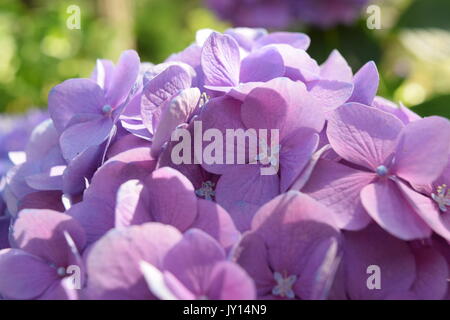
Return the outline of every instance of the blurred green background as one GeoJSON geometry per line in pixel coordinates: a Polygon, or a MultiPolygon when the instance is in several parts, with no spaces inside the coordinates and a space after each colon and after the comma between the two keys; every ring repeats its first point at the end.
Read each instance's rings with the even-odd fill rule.
{"type": "MultiPolygon", "coordinates": [[[[139,53],[142,60],[157,63],[161,62],[172,53],[180,51],[195,39],[195,30],[202,28],[210,28],[222,31],[231,26],[227,23],[217,20],[212,12],[206,9],[202,0],[86,0],[55,1],[33,0],[0,0],[0,112],[19,113],[33,107],[45,107],[48,93],[51,87],[68,78],[89,76],[97,58],[117,59],[122,49],[135,48],[139,53]],[[65,25],[70,14],[66,11],[71,4],[81,8],[81,30],[71,30],[65,25]]],[[[355,70],[368,60],[374,60],[379,67],[382,80],[379,94],[397,102],[401,101],[423,115],[438,114],[450,117],[450,0],[374,0],[381,8],[382,30],[368,30],[366,23],[366,12],[353,26],[345,27],[340,26],[326,31],[299,25],[291,27],[291,31],[302,31],[308,33],[313,40],[309,53],[321,63],[334,48],[339,49],[355,70]]]]}

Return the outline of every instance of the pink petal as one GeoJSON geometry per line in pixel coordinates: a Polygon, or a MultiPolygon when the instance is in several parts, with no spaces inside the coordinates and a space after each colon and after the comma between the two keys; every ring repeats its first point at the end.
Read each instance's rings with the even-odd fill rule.
{"type": "Polygon", "coordinates": [[[413,190],[400,181],[396,181],[397,185],[403,194],[405,199],[414,210],[417,214],[432,230],[444,238],[450,241],[450,216],[448,215],[442,214],[435,202],[430,198],[423,195],[413,190]]]}
{"type": "Polygon", "coordinates": [[[321,65],[321,69],[320,74],[322,79],[346,82],[347,83],[353,83],[353,74],[351,68],[348,64],[344,57],[337,50],[333,50],[325,62],[321,65]]]}
{"type": "Polygon", "coordinates": [[[401,191],[395,183],[389,179],[375,182],[368,185],[361,190],[361,199],[364,207],[368,213],[381,227],[402,240],[409,240],[425,238],[431,236],[431,230],[427,225],[417,214],[403,195],[401,191]]]}
{"type": "Polygon", "coordinates": [[[198,209],[197,217],[192,226],[193,228],[197,228],[207,233],[215,239],[226,249],[230,249],[240,238],[240,233],[236,228],[229,214],[219,205],[211,201],[199,199],[197,203],[197,211],[198,209]]]}
{"type": "Polygon", "coordinates": [[[216,300],[252,300],[256,298],[256,290],[253,281],[243,269],[236,264],[229,261],[223,261],[216,264],[212,270],[210,276],[208,294],[208,298],[216,300]]]}
{"type": "Polygon", "coordinates": [[[164,167],[153,172],[144,182],[145,187],[141,194],[145,197],[145,203],[149,213],[154,221],[172,225],[183,231],[188,229],[195,220],[197,213],[197,200],[194,188],[192,184],[187,178],[177,171],[169,167],[164,167]]]}
{"type": "Polygon", "coordinates": [[[175,244],[180,241],[182,237],[178,230],[170,226],[157,223],[149,223],[139,226],[134,226],[124,229],[111,231],[97,242],[95,244],[89,252],[86,259],[87,270],[89,275],[87,287],[87,293],[90,299],[154,299],[153,294],[149,290],[139,266],[140,261],[145,261],[153,265],[158,268],[162,268],[162,259],[175,244]]]}
{"type": "Polygon", "coordinates": [[[379,76],[377,68],[375,63],[371,61],[365,64],[355,75],[353,79],[354,87],[353,94],[349,101],[363,104],[367,105],[371,105],[376,94],[378,89],[379,83],[379,76]]]}
{"type": "Polygon", "coordinates": [[[369,173],[351,168],[335,162],[327,160],[319,160],[315,169],[307,184],[301,191],[304,192],[331,209],[335,216],[338,227],[347,230],[359,230],[367,226],[371,220],[362,205],[360,195],[361,190],[375,179],[375,174],[369,173]]]}
{"type": "Polygon", "coordinates": [[[220,86],[233,86],[239,83],[239,77],[240,59],[239,48],[235,40],[231,36],[218,34],[220,33],[213,32],[206,41],[203,47],[201,59],[201,63],[205,78],[205,85],[220,86]]]}
{"type": "Polygon", "coordinates": [[[398,119],[391,115],[377,109],[356,103],[350,103],[342,106],[335,110],[328,113],[328,119],[327,136],[334,150],[344,159],[358,165],[374,170],[381,165],[389,166],[388,159],[390,155],[394,152],[399,134],[404,125],[398,119]]]}
{"type": "Polygon", "coordinates": [[[127,50],[122,53],[116,66],[114,70],[114,74],[108,89],[106,96],[107,101],[111,106],[116,107],[126,99],[129,93],[136,81],[139,71],[140,64],[140,60],[138,54],[133,50],[127,50]]]}
{"type": "Polygon", "coordinates": [[[397,175],[415,184],[427,184],[431,183],[438,178],[444,169],[447,163],[450,150],[450,124],[448,120],[440,117],[434,116],[415,121],[408,124],[403,131],[396,152],[395,167],[395,171],[397,175]],[[421,146],[419,151],[417,146],[421,146]]]}

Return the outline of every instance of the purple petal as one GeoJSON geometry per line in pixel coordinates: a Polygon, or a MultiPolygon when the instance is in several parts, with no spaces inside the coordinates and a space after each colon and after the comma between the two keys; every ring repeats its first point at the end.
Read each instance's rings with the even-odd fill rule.
{"type": "Polygon", "coordinates": [[[353,91],[353,84],[339,81],[325,80],[318,80],[312,87],[309,91],[317,100],[317,103],[324,107],[325,110],[333,110],[347,102],[353,91]]]}
{"type": "Polygon", "coordinates": [[[279,52],[283,59],[286,72],[285,71],[285,76],[289,78],[294,81],[299,80],[305,83],[308,83],[312,81],[320,79],[320,69],[316,61],[309,56],[304,50],[294,48],[288,45],[283,44],[270,45],[275,47],[279,52]]]}
{"type": "Polygon", "coordinates": [[[94,82],[88,79],[70,79],[54,87],[49,93],[48,102],[49,112],[56,128],[61,134],[74,116],[81,114],[87,117],[93,117],[102,115],[102,108],[106,103],[103,90],[94,82]]]}
{"type": "Polygon", "coordinates": [[[152,135],[156,129],[159,119],[161,111],[160,108],[163,104],[176,95],[182,90],[185,89],[190,88],[192,79],[190,75],[186,69],[179,65],[170,65],[147,83],[143,90],[144,94],[142,102],[141,111],[143,122],[152,135]]]}
{"type": "Polygon", "coordinates": [[[261,37],[256,41],[253,47],[255,49],[268,45],[273,44],[286,44],[291,46],[291,47],[303,50],[307,50],[310,44],[310,39],[307,35],[302,33],[284,32],[275,32],[268,34],[261,37]]]}
{"type": "Polygon", "coordinates": [[[328,207],[333,211],[338,227],[347,230],[359,230],[367,226],[371,220],[362,205],[360,195],[361,190],[375,179],[375,174],[369,173],[354,169],[332,161],[324,160],[320,160],[308,182],[302,190],[304,192],[328,207]]]}
{"type": "Polygon", "coordinates": [[[317,134],[309,132],[302,133],[300,131],[286,139],[283,139],[282,149],[280,155],[280,191],[285,192],[291,187],[295,180],[300,174],[310,160],[318,145],[319,138],[317,134]]]}
{"type": "Polygon", "coordinates": [[[18,218],[13,227],[13,239],[18,248],[42,258],[59,266],[63,266],[67,265],[68,259],[68,246],[63,232],[69,233],[75,242],[79,251],[83,249],[86,241],[84,231],[78,222],[68,215],[50,210],[27,209],[20,212],[18,218]]]}
{"type": "Polygon", "coordinates": [[[432,230],[444,238],[450,241],[450,216],[441,214],[441,212],[438,207],[431,198],[425,196],[413,190],[402,182],[400,181],[396,181],[397,185],[403,194],[405,199],[408,203],[414,210],[432,230]]]}
{"type": "Polygon", "coordinates": [[[324,124],[323,114],[320,107],[314,104],[313,100],[306,90],[305,86],[300,82],[294,82],[286,78],[278,78],[269,82],[263,87],[253,89],[247,96],[242,106],[242,120],[247,128],[260,129],[279,129],[280,142],[282,143],[284,138],[296,133],[301,128],[302,130],[308,128],[316,132],[320,132],[324,124]]]}
{"type": "Polygon", "coordinates": [[[58,280],[57,271],[40,258],[18,249],[5,249],[0,251],[0,273],[3,277],[0,277],[0,295],[9,299],[33,299],[39,296],[49,287],[58,280]]]}
{"type": "Polygon", "coordinates": [[[260,166],[254,165],[241,165],[226,173],[220,177],[216,189],[216,201],[229,212],[238,230],[242,232],[248,230],[253,217],[259,207],[279,194],[279,179],[277,175],[261,175],[260,166]]]}
{"type": "Polygon", "coordinates": [[[411,289],[420,300],[440,300],[444,298],[447,292],[449,272],[447,263],[445,259],[438,251],[433,248],[424,247],[422,248],[414,249],[413,251],[416,263],[416,279],[411,289]]]}
{"type": "Polygon", "coordinates": [[[140,226],[134,226],[124,229],[111,231],[98,241],[95,244],[89,252],[86,259],[86,264],[89,276],[87,287],[87,291],[89,298],[96,299],[154,299],[153,295],[148,288],[145,280],[139,266],[140,261],[145,261],[153,265],[158,268],[162,268],[162,259],[173,246],[181,240],[182,236],[176,229],[170,226],[157,223],[148,223],[140,226]]]}
{"type": "Polygon", "coordinates": [[[344,57],[337,50],[333,50],[326,61],[321,65],[321,69],[320,74],[322,79],[345,82],[346,83],[353,83],[353,74],[351,68],[348,64],[344,57]]]}
{"type": "Polygon", "coordinates": [[[355,102],[367,105],[371,105],[376,94],[378,89],[379,83],[379,76],[377,68],[375,62],[368,62],[356,73],[353,79],[354,88],[352,97],[349,100],[349,102],[355,102]]]}
{"type": "Polygon", "coordinates": [[[240,82],[255,82],[259,81],[263,82],[268,81],[274,78],[280,77],[285,74],[285,68],[283,58],[275,47],[264,47],[255,51],[254,51],[242,60],[240,72],[240,82]]]}
{"type": "Polygon", "coordinates": [[[67,161],[71,161],[77,156],[85,151],[92,146],[98,146],[107,140],[113,127],[113,123],[110,117],[99,116],[92,120],[76,124],[71,126],[63,132],[60,138],[60,143],[63,155],[67,161]]]}
{"type": "Polygon", "coordinates": [[[198,105],[200,97],[200,91],[196,88],[182,90],[165,108],[163,108],[159,122],[153,137],[151,152],[153,156],[157,156],[160,152],[164,144],[165,143],[170,140],[172,132],[176,129],[177,126],[183,123],[187,123],[190,118],[196,109],[198,105]]]}
{"type": "Polygon", "coordinates": [[[107,91],[106,96],[107,101],[111,106],[116,107],[126,99],[129,93],[136,81],[139,71],[140,64],[140,60],[138,54],[133,50],[127,50],[121,54],[119,61],[115,67],[114,71],[114,75],[107,91]]]}
{"type": "Polygon", "coordinates": [[[344,265],[347,276],[346,281],[347,293],[350,299],[358,300],[361,299],[383,299],[389,294],[397,292],[401,293],[409,290],[413,283],[416,275],[415,263],[414,256],[409,248],[407,243],[391,236],[375,225],[373,224],[367,228],[359,232],[351,232],[345,233],[345,256],[344,265]],[[369,266],[379,266],[381,274],[381,288],[378,290],[370,290],[367,285],[368,279],[371,274],[367,272],[369,266]]]}
{"type": "Polygon", "coordinates": [[[191,182],[187,178],[177,171],[168,167],[164,167],[153,172],[144,182],[145,188],[142,193],[145,197],[147,207],[150,214],[154,221],[172,225],[183,231],[189,228],[195,220],[197,213],[197,200],[194,189],[191,182]]]}
{"type": "Polygon", "coordinates": [[[120,186],[117,192],[117,198],[115,212],[115,228],[124,228],[133,225],[139,225],[151,221],[151,216],[143,204],[142,197],[143,184],[138,180],[129,180],[120,186]]]}
{"type": "Polygon", "coordinates": [[[114,228],[114,208],[109,203],[105,202],[100,198],[89,198],[91,199],[86,199],[81,202],[74,205],[67,211],[67,214],[74,218],[83,228],[86,234],[86,239],[88,246],[99,239],[111,229],[114,228]]]}
{"type": "Polygon", "coordinates": [[[397,175],[415,184],[429,184],[438,178],[446,166],[450,149],[450,124],[448,120],[443,118],[434,116],[415,121],[408,124],[403,131],[396,151],[395,167],[395,171],[397,175]],[[417,147],[421,145],[419,153],[417,147]]]}
{"type": "Polygon", "coordinates": [[[381,227],[402,240],[409,240],[425,238],[431,236],[431,230],[417,214],[409,204],[395,183],[390,180],[382,180],[368,185],[362,189],[361,194],[362,204],[368,213],[381,227]]]}
{"type": "Polygon", "coordinates": [[[243,269],[236,264],[228,261],[223,261],[216,264],[212,270],[210,276],[207,295],[210,299],[217,300],[253,300],[256,296],[256,290],[253,281],[243,269]]]}
{"type": "Polygon", "coordinates": [[[236,228],[229,214],[219,205],[211,201],[199,199],[197,203],[198,212],[197,217],[192,226],[205,232],[211,236],[221,244],[226,249],[230,248],[240,239],[240,233],[236,228]]]}
{"type": "Polygon", "coordinates": [[[220,33],[213,32],[206,41],[202,51],[201,62],[205,78],[205,85],[218,86],[236,86],[239,82],[239,77],[240,59],[239,48],[235,40],[231,36],[218,34],[220,33]]]}
{"type": "Polygon", "coordinates": [[[389,114],[374,108],[355,103],[350,103],[344,105],[333,111],[328,113],[328,118],[327,135],[331,145],[336,152],[344,159],[358,165],[374,170],[381,165],[389,166],[388,159],[394,151],[396,146],[398,137],[403,127],[401,121],[389,114]]]}
{"type": "Polygon", "coordinates": [[[208,291],[208,280],[210,279],[213,266],[218,262],[225,260],[225,252],[215,240],[205,233],[197,229],[191,229],[184,235],[182,240],[178,243],[169,251],[164,259],[164,268],[170,272],[189,290],[198,296],[205,295],[208,291]]]}
{"type": "Polygon", "coordinates": [[[61,212],[66,211],[62,202],[62,195],[63,195],[61,191],[40,191],[38,192],[34,192],[29,194],[22,198],[19,202],[19,207],[18,205],[19,211],[25,209],[48,209],[61,212]]]}

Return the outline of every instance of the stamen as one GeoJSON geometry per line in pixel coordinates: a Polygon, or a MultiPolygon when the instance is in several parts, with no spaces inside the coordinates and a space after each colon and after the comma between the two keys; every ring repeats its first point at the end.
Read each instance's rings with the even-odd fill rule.
{"type": "Polygon", "coordinates": [[[106,106],[105,104],[102,108],[102,112],[105,114],[107,114],[111,112],[112,111],[112,107],[111,106],[107,104],[106,106]]]}
{"type": "Polygon", "coordinates": [[[437,193],[432,193],[431,198],[438,204],[439,208],[442,212],[447,212],[447,206],[450,206],[450,189],[447,189],[447,185],[443,183],[443,185],[437,187],[437,193]]]}
{"type": "Polygon", "coordinates": [[[272,291],[272,295],[279,296],[285,298],[293,299],[295,298],[295,294],[292,288],[295,283],[297,280],[297,276],[295,275],[291,275],[287,277],[283,277],[283,275],[278,272],[274,272],[274,278],[277,283],[274,287],[272,291]]]}
{"type": "Polygon", "coordinates": [[[213,198],[215,195],[214,187],[215,185],[216,184],[209,180],[207,181],[202,183],[202,187],[199,189],[195,191],[196,195],[205,199],[206,200],[213,200],[213,198]]]}
{"type": "Polygon", "coordinates": [[[63,267],[59,267],[57,270],[57,272],[58,276],[62,277],[66,276],[66,269],[63,267]]]}
{"type": "Polygon", "coordinates": [[[376,172],[378,176],[383,177],[387,176],[388,172],[388,170],[385,165],[380,165],[380,166],[376,168],[376,172]]]}
{"type": "Polygon", "coordinates": [[[203,92],[200,97],[199,106],[200,108],[204,106],[210,99],[210,97],[204,92],[203,92]]]}

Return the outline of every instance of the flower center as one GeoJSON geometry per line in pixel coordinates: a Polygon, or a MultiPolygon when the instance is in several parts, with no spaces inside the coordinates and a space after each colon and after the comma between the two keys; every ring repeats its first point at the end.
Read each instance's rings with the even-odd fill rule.
{"type": "Polygon", "coordinates": [[[388,172],[388,170],[386,166],[382,165],[381,165],[376,168],[376,172],[378,176],[383,177],[387,176],[388,172]]]}
{"type": "Polygon", "coordinates": [[[204,198],[206,200],[213,200],[213,198],[215,195],[214,187],[215,185],[216,184],[211,181],[207,181],[202,183],[202,187],[201,188],[196,190],[195,192],[197,196],[204,198]]]}
{"type": "Polygon", "coordinates": [[[66,269],[63,267],[59,267],[58,269],[57,267],[57,272],[58,276],[62,277],[66,276],[66,269]]]}
{"type": "Polygon", "coordinates": [[[447,206],[450,206],[450,189],[447,189],[447,184],[440,185],[442,186],[437,187],[437,193],[432,193],[431,198],[438,204],[439,208],[442,212],[447,212],[447,206]]]}
{"type": "Polygon", "coordinates": [[[274,278],[277,283],[274,287],[272,291],[272,295],[279,296],[285,298],[293,299],[295,298],[295,294],[292,288],[295,283],[297,280],[297,276],[295,275],[291,275],[287,277],[284,277],[281,273],[277,272],[274,273],[274,278]]]}
{"type": "Polygon", "coordinates": [[[107,114],[111,113],[112,109],[111,105],[107,104],[108,105],[104,105],[102,108],[102,112],[105,114],[107,114]]]}
{"type": "Polygon", "coordinates": [[[265,165],[269,165],[273,167],[278,167],[279,163],[279,156],[281,148],[281,145],[272,142],[271,146],[269,148],[267,141],[264,139],[260,139],[259,142],[259,154],[255,156],[255,161],[259,161],[260,163],[265,165]]]}

